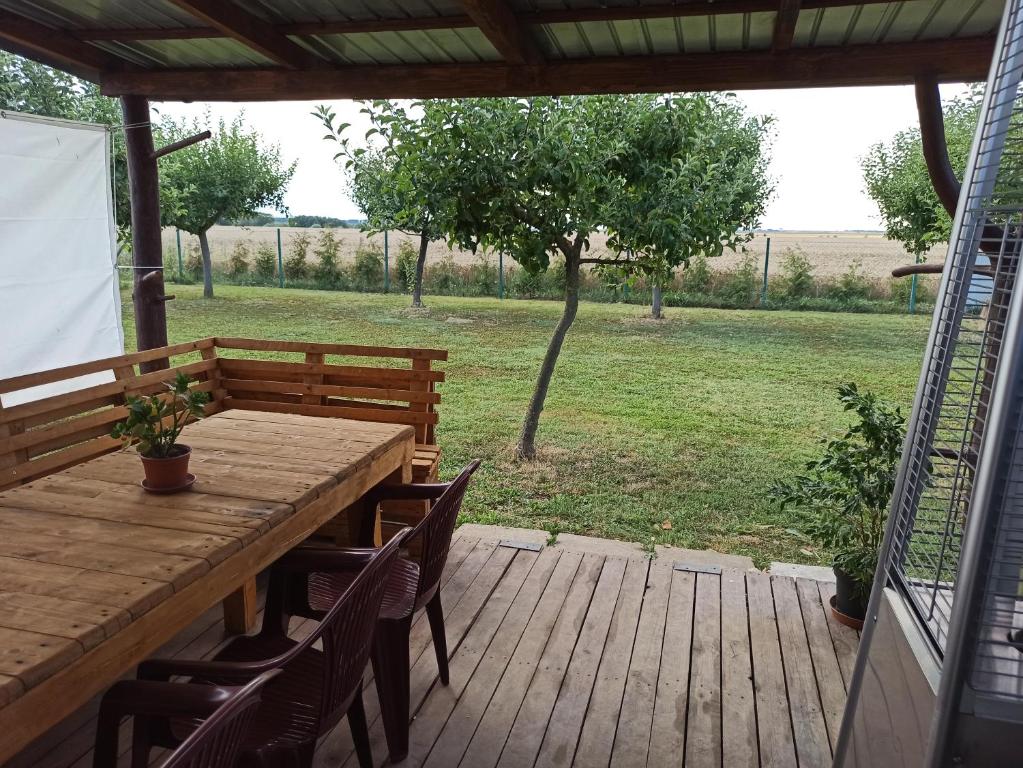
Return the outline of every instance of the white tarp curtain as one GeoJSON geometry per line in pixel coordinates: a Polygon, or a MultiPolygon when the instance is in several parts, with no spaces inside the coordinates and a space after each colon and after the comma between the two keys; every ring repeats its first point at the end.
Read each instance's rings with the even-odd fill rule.
{"type": "MultiPolygon", "coordinates": [[[[124,351],[116,263],[116,238],[112,201],[109,136],[105,127],[18,114],[0,112],[0,379],[118,355],[124,351]]],[[[105,372],[54,385],[46,385],[0,396],[1,405],[8,406],[110,380],[113,374],[105,372]]]]}

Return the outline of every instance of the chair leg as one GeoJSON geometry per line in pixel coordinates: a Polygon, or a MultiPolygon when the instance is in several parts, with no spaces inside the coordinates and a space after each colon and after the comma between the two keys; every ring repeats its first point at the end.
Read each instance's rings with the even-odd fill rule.
{"type": "Polygon", "coordinates": [[[409,639],[412,616],[403,619],[378,622],[374,642],[372,661],[382,720],[388,746],[390,762],[395,763],[404,760],[408,753],[409,742],[410,686],[409,639]]]}
{"type": "Polygon", "coordinates": [[[441,683],[446,686],[449,682],[448,658],[444,620],[439,590],[426,605],[426,610],[430,625],[438,666],[441,683]]]}
{"type": "Polygon", "coordinates": [[[353,699],[347,714],[353,740],[360,768],[373,768],[373,763],[368,726],[361,689],[353,699]]]}

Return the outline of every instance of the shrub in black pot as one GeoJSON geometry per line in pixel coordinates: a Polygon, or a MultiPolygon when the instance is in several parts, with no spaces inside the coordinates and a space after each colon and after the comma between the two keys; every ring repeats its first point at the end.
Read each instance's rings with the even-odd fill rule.
{"type": "Polygon", "coordinates": [[[832,555],[832,563],[836,576],[836,597],[833,606],[838,618],[861,622],[865,614],[896,476],[905,430],[905,419],[898,408],[881,402],[872,393],[860,393],[853,382],[838,387],[839,399],[846,411],[854,411],[859,419],[841,438],[821,440],[825,447],[823,458],[807,463],[805,473],[775,485],[771,493],[783,506],[794,505],[804,511],[807,532],[832,555]]]}

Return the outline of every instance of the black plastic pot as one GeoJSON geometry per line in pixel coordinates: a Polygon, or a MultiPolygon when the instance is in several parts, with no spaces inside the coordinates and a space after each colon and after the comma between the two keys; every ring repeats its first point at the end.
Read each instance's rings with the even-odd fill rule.
{"type": "Polygon", "coordinates": [[[837,567],[833,568],[836,578],[836,593],[833,607],[835,611],[847,617],[861,622],[866,614],[869,589],[864,589],[862,585],[847,573],[837,567]]]}

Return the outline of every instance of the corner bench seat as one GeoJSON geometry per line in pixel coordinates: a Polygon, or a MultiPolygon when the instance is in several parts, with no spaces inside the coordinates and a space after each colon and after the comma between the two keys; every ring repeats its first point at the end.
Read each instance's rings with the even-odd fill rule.
{"type": "MultiPolygon", "coordinates": [[[[179,371],[193,379],[193,389],[210,393],[207,415],[235,408],[404,424],[414,427],[417,442],[413,468],[414,482],[436,481],[441,453],[435,435],[440,397],[434,387],[444,380],[444,372],[433,369],[433,362],[448,359],[445,350],[218,337],[209,338],[1,380],[0,382],[0,490],[29,482],[120,448],[120,442],[109,436],[112,426],[127,416],[126,400],[128,396],[159,393],[179,371]],[[98,381],[83,387],[74,378],[92,376],[98,381]],[[25,402],[18,396],[24,389],[38,397],[25,402]],[[47,391],[30,392],[35,387],[50,387],[47,391]]],[[[419,519],[426,510],[423,502],[389,502],[381,511],[383,535],[419,519]]],[[[347,544],[346,516],[339,514],[326,533],[347,544]]]]}

